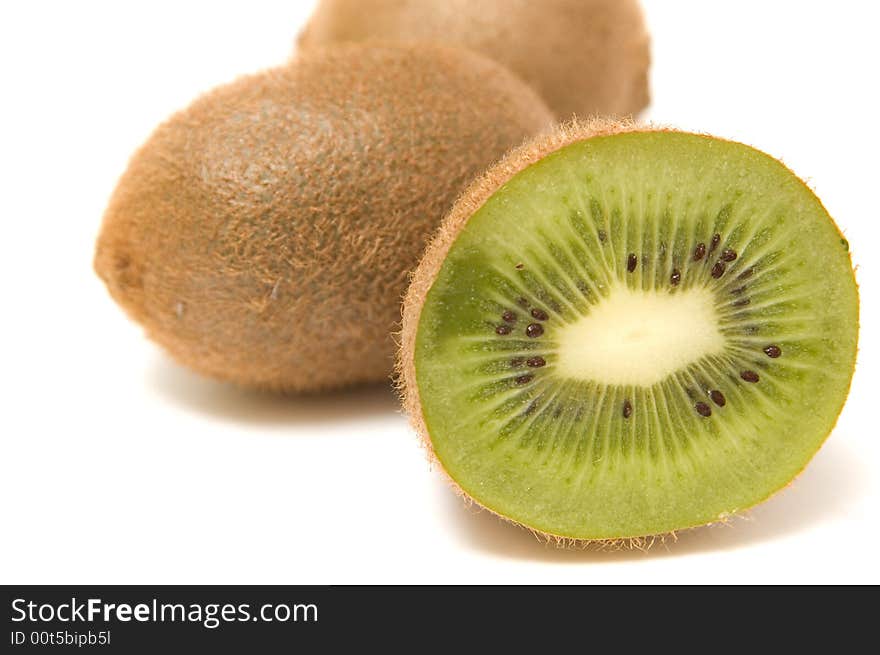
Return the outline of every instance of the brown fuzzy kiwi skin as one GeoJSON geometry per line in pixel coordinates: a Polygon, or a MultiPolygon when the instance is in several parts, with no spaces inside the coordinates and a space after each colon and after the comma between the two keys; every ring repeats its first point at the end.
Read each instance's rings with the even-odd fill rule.
{"type": "Polygon", "coordinates": [[[298,41],[299,48],[305,50],[330,43],[371,40],[432,41],[462,45],[487,55],[511,69],[535,88],[560,120],[597,115],[623,117],[636,114],[649,103],[650,42],[642,10],[638,0],[402,0],[321,0],[298,41]]]}
{"type": "MultiPolygon", "coordinates": [[[[509,518],[480,503],[466,492],[445,470],[434,450],[423,412],[417,381],[414,357],[420,315],[427,296],[455,239],[471,217],[497,190],[518,173],[565,146],[592,138],[632,132],[659,131],[676,131],[669,128],[651,125],[640,125],[630,120],[619,121],[595,118],[587,121],[574,121],[560,125],[552,132],[538,137],[513,150],[472,184],[456,203],[432,238],[419,264],[413,272],[403,303],[401,328],[398,338],[400,345],[395,367],[396,383],[403,407],[427,454],[430,463],[438,468],[457,494],[467,502],[488,511],[507,522],[530,531],[539,541],[551,542],[562,548],[612,550],[632,548],[645,550],[655,544],[677,540],[676,533],[637,536],[632,538],[591,540],[574,538],[540,531],[509,518]]],[[[784,489],[794,484],[803,469],[784,488],[775,490],[754,505],[760,504],[784,489]]],[[[684,529],[727,522],[732,516],[715,522],[688,526],[684,529]]],[[[739,508],[739,513],[751,508],[739,508]]]]}
{"type": "Polygon", "coordinates": [[[306,53],[288,65],[236,80],[203,96],[161,125],[133,156],[107,207],[93,263],[115,301],[178,361],[203,374],[247,387],[304,392],[386,380],[392,372],[400,296],[427,240],[465,185],[513,146],[547,128],[553,117],[538,96],[513,74],[487,58],[465,50],[430,45],[354,44],[306,53]]]}

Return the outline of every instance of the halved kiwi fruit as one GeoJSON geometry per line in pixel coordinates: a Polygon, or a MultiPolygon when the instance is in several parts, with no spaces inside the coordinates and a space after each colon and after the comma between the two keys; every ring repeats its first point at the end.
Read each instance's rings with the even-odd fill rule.
{"type": "Polygon", "coordinates": [[[659,534],[718,521],[768,498],[800,472],[830,433],[847,395],[855,360],[858,326],[858,298],[847,243],[812,191],[778,160],[744,145],[702,135],[599,122],[569,126],[513,152],[473,186],[456,205],[423,258],[406,297],[400,363],[406,404],[416,427],[453,482],[480,505],[540,533],[570,539],[613,540],[659,534]]]}

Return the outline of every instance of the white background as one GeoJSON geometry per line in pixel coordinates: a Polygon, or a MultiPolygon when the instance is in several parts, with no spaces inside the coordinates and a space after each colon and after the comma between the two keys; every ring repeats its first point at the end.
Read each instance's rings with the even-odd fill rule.
{"type": "Polygon", "coordinates": [[[358,583],[461,582],[535,583],[880,582],[877,563],[880,445],[878,391],[878,221],[878,17],[873,2],[646,0],[653,39],[653,103],[647,119],[741,140],[780,157],[813,186],[850,240],[861,286],[862,322],[859,362],[849,402],[830,440],[791,488],[732,524],[681,533],[677,541],[642,552],[569,552],[538,543],[530,534],[464,507],[429,466],[388,388],[351,392],[314,399],[283,399],[239,391],[195,376],[170,362],[116,307],[91,269],[93,247],[104,205],[131,153],[163,118],[215,84],[285,60],[312,3],[295,1],[7,2],[0,11],[0,178],[2,350],[0,364],[0,583],[358,583]]]}

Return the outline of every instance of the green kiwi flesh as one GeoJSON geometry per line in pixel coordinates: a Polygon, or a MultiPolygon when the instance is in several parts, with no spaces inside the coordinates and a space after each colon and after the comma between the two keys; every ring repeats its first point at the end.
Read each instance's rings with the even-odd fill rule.
{"type": "Polygon", "coordinates": [[[847,243],[812,191],[779,161],[745,145],[689,133],[632,129],[567,142],[505,179],[460,225],[446,226],[425,257],[408,300],[413,351],[402,356],[407,392],[431,449],[449,476],[469,497],[498,514],[541,533],[572,539],[622,539],[663,533],[719,521],[772,495],[798,475],[829,434],[844,403],[854,366],[858,327],[858,298],[847,243]]]}

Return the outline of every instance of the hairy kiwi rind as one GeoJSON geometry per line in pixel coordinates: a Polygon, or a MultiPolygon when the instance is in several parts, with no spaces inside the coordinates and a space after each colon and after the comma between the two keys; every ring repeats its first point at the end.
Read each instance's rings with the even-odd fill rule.
{"type": "Polygon", "coordinates": [[[378,39],[410,42],[433,41],[464,46],[485,54],[509,68],[532,86],[542,96],[559,120],[568,120],[574,115],[585,118],[596,115],[620,117],[635,115],[649,103],[650,40],[640,4],[635,0],[424,0],[417,2],[402,0],[321,0],[298,40],[298,47],[303,50],[335,43],[378,39]]]}
{"type": "Polygon", "coordinates": [[[242,78],[205,94],[159,127],[132,158],[109,203],[97,243],[94,265],[116,302],[178,361],[205,375],[251,388],[304,392],[389,380],[396,347],[391,335],[398,323],[400,298],[427,239],[467,183],[510,148],[548,127],[553,117],[538,96],[513,74],[489,59],[463,49],[431,45],[353,44],[304,53],[288,65],[242,78]]]}
{"type": "MultiPolygon", "coordinates": [[[[594,138],[636,132],[678,132],[670,128],[636,123],[632,120],[616,120],[604,118],[594,118],[586,121],[575,120],[558,126],[554,131],[536,138],[511,151],[499,162],[473,183],[457,201],[431,240],[419,264],[414,271],[403,303],[398,355],[395,368],[397,387],[403,407],[427,454],[429,461],[440,471],[456,493],[468,503],[487,511],[507,522],[527,530],[538,538],[564,548],[591,548],[616,550],[622,548],[646,549],[657,542],[676,541],[677,532],[729,521],[733,514],[711,521],[684,525],[670,532],[601,539],[577,538],[541,530],[520,522],[481,503],[464,489],[445,469],[434,449],[422,406],[415,364],[416,342],[422,308],[452,246],[469,219],[503,186],[517,174],[565,146],[594,138]]],[[[746,507],[737,508],[735,516],[741,514],[792,485],[809,462],[805,462],[800,471],[786,484],[746,507]]],[[[835,416],[840,416],[846,394],[835,416]]],[[[846,240],[835,225],[842,243],[846,240]]],[[[806,186],[804,182],[789,170],[792,176],[806,186]]],[[[826,441],[834,425],[825,436],[826,441]]],[[[851,369],[856,366],[853,359],[851,369]]]]}

